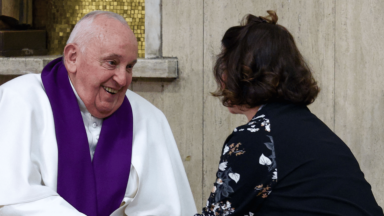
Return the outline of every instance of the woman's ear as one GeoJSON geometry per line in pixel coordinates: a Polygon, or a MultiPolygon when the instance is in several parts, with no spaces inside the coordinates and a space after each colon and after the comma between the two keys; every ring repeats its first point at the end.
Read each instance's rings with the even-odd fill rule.
{"type": "Polygon", "coordinates": [[[77,45],[72,43],[70,43],[66,45],[64,49],[64,63],[68,72],[69,73],[73,73],[74,75],[77,71],[77,66],[76,62],[79,55],[79,49],[77,45]]]}

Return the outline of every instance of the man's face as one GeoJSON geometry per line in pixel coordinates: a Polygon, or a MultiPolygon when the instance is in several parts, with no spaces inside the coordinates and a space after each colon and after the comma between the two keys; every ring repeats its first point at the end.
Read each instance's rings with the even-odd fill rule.
{"type": "Polygon", "coordinates": [[[94,19],[96,36],[92,37],[87,43],[83,52],[79,52],[76,62],[76,73],[71,80],[77,92],[84,103],[88,111],[94,116],[98,118],[104,118],[109,116],[119,108],[124,100],[125,94],[132,80],[132,69],[136,62],[137,58],[137,42],[131,30],[125,25],[114,19],[100,16],[94,19]]]}

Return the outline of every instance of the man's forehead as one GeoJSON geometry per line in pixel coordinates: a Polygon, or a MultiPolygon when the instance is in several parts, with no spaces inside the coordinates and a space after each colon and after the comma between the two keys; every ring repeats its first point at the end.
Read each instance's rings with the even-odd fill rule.
{"type": "Polygon", "coordinates": [[[92,23],[95,27],[99,27],[102,29],[109,29],[126,30],[131,30],[128,24],[126,23],[124,23],[115,18],[106,16],[102,14],[96,17],[95,17],[92,23]]]}
{"type": "Polygon", "coordinates": [[[109,53],[111,54],[103,54],[105,55],[101,57],[105,58],[122,58],[123,56],[119,54],[113,53],[109,53]]]}
{"type": "Polygon", "coordinates": [[[101,55],[101,60],[118,59],[122,59],[120,60],[127,58],[127,60],[131,63],[136,63],[137,61],[137,55],[131,55],[134,53],[129,53],[125,55],[123,55],[116,53],[105,53],[101,55]]]}
{"type": "MultiPolygon", "coordinates": [[[[106,43],[110,44],[117,43],[121,44],[122,43],[137,44],[137,41],[135,36],[132,30],[127,26],[120,23],[116,23],[116,25],[99,25],[95,26],[95,28],[93,34],[97,37],[93,37],[98,40],[98,43],[106,43]]],[[[120,21],[115,21],[118,22],[120,21]]]]}
{"type": "Polygon", "coordinates": [[[128,25],[125,25],[118,20],[101,15],[96,17],[92,25],[92,33],[93,37],[89,38],[88,49],[93,50],[93,54],[96,55],[99,60],[115,59],[126,60],[130,62],[136,60],[138,50],[136,38],[131,30],[128,25]]]}

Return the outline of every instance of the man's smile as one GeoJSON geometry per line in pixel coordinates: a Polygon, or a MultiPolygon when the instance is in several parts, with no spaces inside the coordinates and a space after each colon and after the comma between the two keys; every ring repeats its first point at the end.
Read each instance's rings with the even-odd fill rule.
{"type": "Polygon", "coordinates": [[[115,94],[119,91],[108,87],[102,86],[104,89],[105,90],[109,93],[111,94],[115,94]]]}

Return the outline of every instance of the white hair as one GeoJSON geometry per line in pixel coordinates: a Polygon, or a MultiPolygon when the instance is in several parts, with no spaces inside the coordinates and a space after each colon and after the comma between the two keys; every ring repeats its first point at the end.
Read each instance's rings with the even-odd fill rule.
{"type": "Polygon", "coordinates": [[[96,17],[100,15],[103,15],[109,18],[113,18],[119,21],[123,24],[129,27],[129,26],[125,19],[120,15],[112,12],[96,10],[89,13],[79,20],[72,31],[68,40],[66,44],[73,43],[77,44],[79,47],[81,52],[84,52],[85,48],[85,44],[94,36],[96,35],[95,29],[92,25],[93,22],[96,17]]]}

